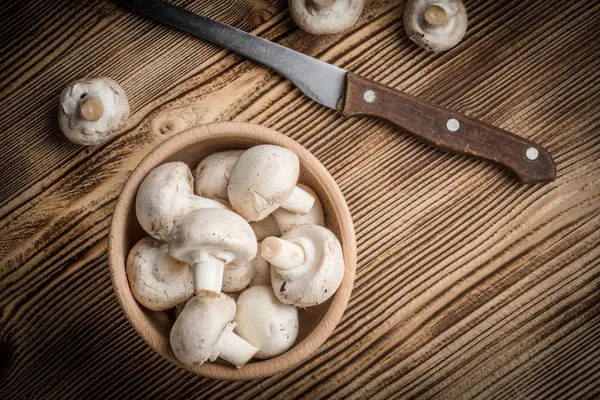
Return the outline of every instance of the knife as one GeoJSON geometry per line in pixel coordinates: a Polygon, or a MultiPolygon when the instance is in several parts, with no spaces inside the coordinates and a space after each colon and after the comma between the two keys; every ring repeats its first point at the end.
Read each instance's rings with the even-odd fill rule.
{"type": "Polygon", "coordinates": [[[403,129],[424,142],[443,151],[482,158],[496,163],[512,171],[522,183],[533,183],[554,181],[556,175],[554,162],[548,151],[538,144],[509,132],[375,82],[353,73],[240,30],[199,15],[162,0],[116,0],[122,6],[226,48],[271,68],[291,81],[306,95],[324,106],[340,111],[344,117],[367,116],[385,120],[403,129]]]}

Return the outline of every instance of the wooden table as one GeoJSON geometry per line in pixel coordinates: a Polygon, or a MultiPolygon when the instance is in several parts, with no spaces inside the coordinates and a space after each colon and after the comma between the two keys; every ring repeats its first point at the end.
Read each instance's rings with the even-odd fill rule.
{"type": "Polygon", "coordinates": [[[402,1],[370,0],[358,24],[346,34],[317,38],[299,30],[290,18],[283,0],[184,1],[187,8],[530,138],[548,148],[557,162],[558,179],[551,184],[523,186],[505,171],[489,164],[436,151],[385,123],[367,119],[346,119],[314,102],[275,73],[241,57],[131,13],[107,1],[14,1],[1,7],[0,170],[0,398],[303,398],[540,398],[600,397],[600,3],[593,1],[466,1],[470,22],[463,44],[444,54],[425,53],[408,39],[401,24],[402,1]],[[310,361],[268,379],[248,382],[213,381],[189,374],[161,359],[138,336],[125,319],[113,293],[107,267],[107,233],[116,198],[132,169],[153,147],[188,126],[222,120],[244,120],[269,126],[295,139],[312,151],[330,170],[343,191],[355,220],[359,259],[355,289],[344,318],[333,335],[310,361]],[[111,76],[123,85],[131,100],[132,115],[123,135],[102,146],[86,148],[70,143],[60,133],[56,118],[57,96],[63,86],[74,79],[93,75],[111,76]]]}

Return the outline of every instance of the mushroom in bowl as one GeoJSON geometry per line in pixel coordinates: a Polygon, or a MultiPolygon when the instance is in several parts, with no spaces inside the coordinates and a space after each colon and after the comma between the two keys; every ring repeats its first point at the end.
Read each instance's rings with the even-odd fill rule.
{"type": "Polygon", "coordinates": [[[127,319],[146,343],[167,360],[201,376],[217,379],[240,380],[256,379],[271,376],[309,359],[332,333],[343,314],[351,293],[356,267],[356,250],[352,219],[342,194],[332,177],[321,163],[304,148],[289,138],[266,127],[240,122],[220,122],[194,127],[177,134],[163,142],[138,164],[123,187],[114,209],[109,238],[109,268],[116,296],[127,319]],[[235,149],[244,150],[263,144],[285,147],[291,150],[299,157],[300,167],[299,182],[314,189],[322,203],[325,217],[325,226],[338,237],[342,246],[345,268],[342,283],[332,297],[320,305],[307,309],[297,308],[299,325],[298,336],[292,347],[283,353],[270,359],[253,358],[239,369],[221,360],[190,365],[182,363],[173,352],[170,340],[175,314],[174,310],[160,311],[151,311],[135,300],[127,279],[126,270],[127,254],[145,234],[136,217],[135,197],[137,191],[145,177],[157,166],[169,162],[180,161],[194,168],[204,159],[213,153],[235,149]]]}

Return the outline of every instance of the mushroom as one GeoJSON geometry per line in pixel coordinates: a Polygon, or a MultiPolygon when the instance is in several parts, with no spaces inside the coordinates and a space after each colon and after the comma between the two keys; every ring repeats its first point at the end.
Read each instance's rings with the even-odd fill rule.
{"type": "Polygon", "coordinates": [[[312,34],[319,35],[334,34],[342,31],[354,25],[363,10],[364,0],[289,0],[289,11],[291,16],[298,26],[305,31],[312,34]]]}
{"type": "MultiPolygon", "coordinates": [[[[235,163],[244,150],[230,150],[211,154],[200,162],[194,171],[194,185],[196,194],[207,198],[228,201],[228,191],[227,189],[230,173],[235,163]]],[[[270,214],[268,217],[250,224],[254,231],[258,241],[270,236],[280,236],[279,228],[273,217],[270,214]]]]}
{"type": "Polygon", "coordinates": [[[195,194],[212,199],[228,200],[227,186],[230,172],[238,158],[244,151],[242,150],[231,150],[229,151],[219,152],[208,156],[200,162],[194,171],[194,182],[195,194]]]}
{"type": "Polygon", "coordinates": [[[298,156],[288,149],[279,146],[269,145],[261,145],[250,148],[239,157],[230,174],[230,179],[228,185],[228,198],[235,211],[250,222],[258,221],[264,219],[276,209],[280,207],[299,214],[307,214],[314,204],[314,197],[296,185],[299,176],[300,166],[298,156]]]}
{"type": "Polygon", "coordinates": [[[467,13],[463,3],[459,0],[409,0],[405,5],[403,19],[405,29],[409,37],[418,45],[426,50],[435,52],[447,50],[458,44],[465,34],[467,27],[467,13]]]}
{"type": "Polygon", "coordinates": [[[322,205],[316,193],[306,185],[298,184],[299,187],[314,197],[315,201],[313,206],[307,214],[303,215],[297,214],[280,208],[274,211],[272,215],[275,220],[280,231],[284,233],[296,226],[304,224],[310,224],[324,226],[324,214],[322,205]]]}
{"type": "Polygon", "coordinates": [[[271,280],[273,289],[277,297],[285,304],[292,304],[297,307],[308,307],[322,303],[332,296],[341,283],[344,273],[344,263],[341,245],[335,235],[326,228],[316,225],[300,225],[283,234],[281,238],[269,237],[261,242],[260,251],[261,256],[272,265],[271,272],[271,280]]]}
{"type": "Polygon", "coordinates": [[[59,126],[66,137],[77,144],[86,145],[97,145],[105,142],[119,132],[129,116],[129,106],[125,92],[117,82],[108,78],[91,79],[79,80],[71,83],[64,88],[61,94],[58,114],[59,126]]]}
{"type": "Polygon", "coordinates": [[[250,287],[261,285],[271,285],[271,271],[270,273],[271,268],[270,264],[261,256],[259,252],[256,258],[254,274],[249,284],[250,287]]]}
{"type": "MultiPolygon", "coordinates": [[[[265,218],[259,221],[251,222],[250,225],[255,233],[258,241],[261,241],[265,238],[269,236],[280,236],[281,233],[278,224],[275,219],[273,213],[265,218]]],[[[281,209],[275,210],[277,211],[281,209]]]]}
{"type": "Polygon", "coordinates": [[[250,226],[243,218],[231,211],[217,208],[206,208],[191,212],[177,222],[170,233],[168,242],[170,254],[177,259],[192,265],[194,274],[194,287],[196,291],[207,291],[216,297],[221,290],[225,265],[231,263],[242,265],[256,257],[257,251],[257,243],[255,235],[250,226]]]}
{"type": "Polygon", "coordinates": [[[237,308],[234,320],[237,324],[234,332],[258,349],[255,357],[261,359],[271,358],[281,354],[290,349],[296,341],[298,334],[298,310],[293,306],[284,304],[277,299],[270,286],[259,285],[244,291],[238,298],[236,302],[237,308]]]}
{"type": "Polygon", "coordinates": [[[194,195],[192,189],[192,175],[188,166],[181,162],[169,162],[154,168],[143,181],[138,190],[136,197],[136,212],[139,223],[146,232],[156,239],[167,241],[168,235],[176,221],[191,211],[204,208],[228,208],[217,201],[194,195]]]}
{"type": "Polygon", "coordinates": [[[170,333],[170,343],[175,356],[184,364],[189,366],[202,364],[207,361],[214,361],[218,356],[239,368],[248,362],[259,350],[233,332],[235,325],[233,321],[236,310],[236,305],[234,300],[222,293],[215,297],[207,296],[200,292],[188,301],[174,323],[170,333]]]}
{"type": "Polygon", "coordinates": [[[193,275],[189,265],[178,261],[169,256],[167,245],[147,236],[137,242],[128,255],[126,270],[131,290],[137,301],[150,310],[164,310],[172,308],[185,301],[193,295],[194,288],[193,283],[193,275]]]}
{"type": "Polygon", "coordinates": [[[227,293],[232,292],[237,292],[247,288],[255,276],[257,271],[269,271],[268,263],[257,253],[256,257],[247,263],[241,265],[231,264],[227,264],[224,269],[222,291],[227,293]]]}

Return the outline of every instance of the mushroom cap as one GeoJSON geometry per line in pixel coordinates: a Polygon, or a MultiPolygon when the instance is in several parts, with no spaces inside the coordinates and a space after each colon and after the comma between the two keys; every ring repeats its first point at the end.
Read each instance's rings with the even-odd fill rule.
{"type": "Polygon", "coordinates": [[[213,200],[205,199],[193,195],[192,186],[193,179],[189,167],[181,162],[169,162],[154,168],[143,181],[136,194],[136,215],[141,226],[150,236],[163,241],[167,241],[168,235],[176,221],[184,216],[191,210],[202,206],[224,208],[225,206],[213,200]]]}
{"type": "Polygon", "coordinates": [[[353,26],[363,11],[364,0],[333,0],[330,5],[322,7],[317,5],[313,0],[289,0],[289,12],[293,19],[300,28],[309,33],[317,35],[335,34],[353,26]]]}
{"type": "Polygon", "coordinates": [[[228,186],[228,197],[232,206],[242,217],[251,222],[264,219],[288,199],[296,185],[300,170],[300,164],[297,155],[290,150],[279,146],[269,145],[259,145],[249,149],[240,156],[232,169],[228,186]]]}
{"type": "Polygon", "coordinates": [[[279,237],[281,234],[280,229],[273,215],[273,213],[265,218],[259,221],[251,222],[250,224],[255,233],[258,241],[261,241],[265,238],[271,236],[275,236],[279,237]]]}
{"type": "Polygon", "coordinates": [[[126,94],[120,85],[112,79],[105,78],[79,80],[71,83],[64,88],[61,94],[58,115],[59,125],[62,131],[69,140],[82,145],[95,145],[104,143],[120,131],[129,116],[129,106],[126,94]],[[86,99],[94,97],[100,100],[102,107],[101,115],[97,120],[91,121],[82,118],[81,107],[86,99]]]}
{"type": "Polygon", "coordinates": [[[254,357],[262,359],[274,357],[283,353],[291,348],[297,339],[299,326],[297,309],[293,306],[281,303],[275,296],[271,287],[264,285],[258,285],[245,290],[238,298],[236,302],[237,308],[235,316],[236,327],[234,332],[260,350],[254,357]]]}
{"type": "Polygon", "coordinates": [[[271,276],[270,271],[271,267],[269,263],[261,256],[259,251],[256,258],[254,260],[255,269],[254,274],[249,283],[250,287],[260,285],[271,285],[271,276]]]}
{"type": "Polygon", "coordinates": [[[222,339],[226,333],[232,331],[236,325],[232,323],[236,310],[235,300],[222,293],[217,297],[213,297],[197,295],[189,299],[177,318],[170,332],[170,339],[171,347],[176,357],[184,364],[189,366],[202,364],[208,360],[213,362],[219,355],[223,347],[222,339]]]}
{"type": "Polygon", "coordinates": [[[194,182],[195,194],[212,199],[217,199],[228,200],[227,186],[229,179],[229,175],[238,157],[245,151],[241,150],[231,150],[212,154],[202,160],[195,169],[193,174],[194,178],[194,182]]]}
{"type": "Polygon", "coordinates": [[[250,283],[256,275],[257,270],[268,270],[268,262],[261,257],[258,251],[255,258],[244,264],[238,265],[231,263],[226,265],[224,269],[222,291],[227,293],[232,292],[237,292],[247,288],[250,283]]]}
{"type": "Polygon", "coordinates": [[[281,208],[275,210],[272,214],[281,232],[286,232],[298,225],[309,224],[324,226],[324,213],[322,205],[316,193],[309,187],[302,184],[296,185],[309,193],[314,197],[315,201],[310,211],[306,215],[297,214],[281,208]]]}
{"type": "Polygon", "coordinates": [[[463,4],[460,0],[410,0],[404,5],[403,21],[405,29],[410,38],[421,47],[434,52],[447,50],[459,43],[466,33],[467,25],[467,12],[463,4]],[[425,22],[424,15],[426,10],[432,6],[436,6],[440,8],[445,12],[447,21],[444,25],[435,27],[429,25],[425,22]]]}
{"type": "Polygon", "coordinates": [[[341,244],[335,235],[326,228],[316,225],[300,225],[283,234],[282,238],[303,247],[307,261],[302,266],[286,271],[280,271],[275,266],[271,266],[271,280],[273,289],[279,300],[285,304],[292,304],[297,307],[308,307],[323,303],[333,295],[341,283],[344,273],[344,262],[341,244]]]}
{"type": "Polygon", "coordinates": [[[147,236],[142,239],[133,247],[128,256],[126,270],[131,290],[137,301],[147,308],[153,310],[164,310],[172,308],[185,301],[193,295],[194,289],[193,272],[188,264],[183,263],[169,256],[167,245],[147,236]]]}
{"type": "Polygon", "coordinates": [[[209,254],[221,260],[226,264],[233,262],[239,265],[244,264],[253,259],[257,253],[257,242],[253,231],[248,223],[243,218],[231,211],[222,209],[207,208],[190,212],[175,224],[169,236],[169,253],[177,259],[191,264],[201,259],[203,254],[209,254]]]}

